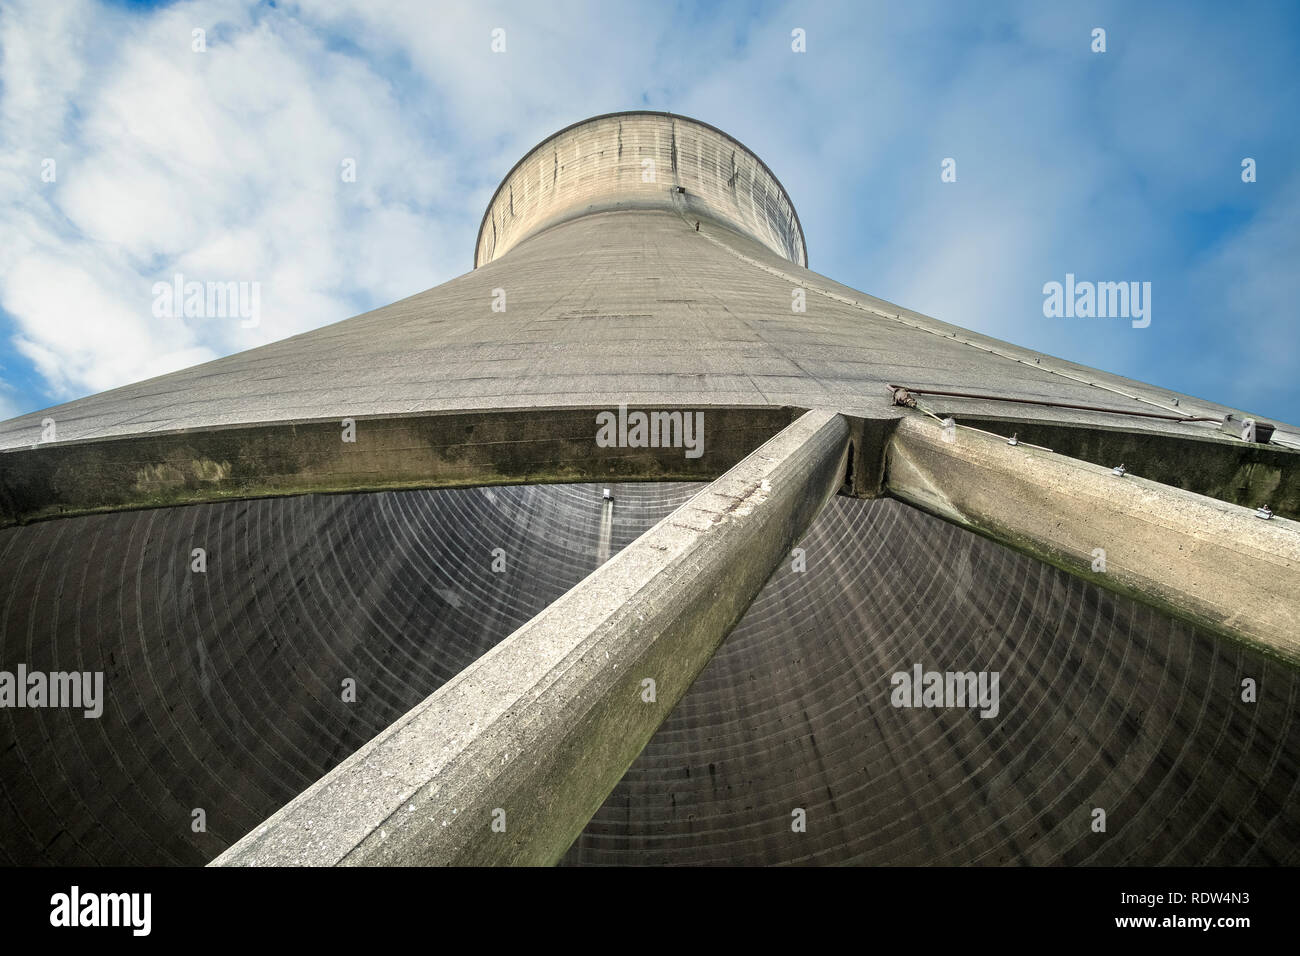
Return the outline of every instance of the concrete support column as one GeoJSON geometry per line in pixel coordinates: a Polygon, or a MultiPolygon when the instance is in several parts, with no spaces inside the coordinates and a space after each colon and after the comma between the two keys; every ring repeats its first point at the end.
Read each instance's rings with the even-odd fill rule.
{"type": "Polygon", "coordinates": [[[886,446],[885,491],[919,508],[1211,630],[1247,642],[1275,656],[1300,663],[1300,523],[1277,517],[1263,521],[1251,510],[1100,466],[965,428],[946,428],[930,418],[904,417],[886,446]]]}
{"type": "Polygon", "coordinates": [[[834,412],[810,411],[772,438],[217,858],[213,865],[454,864],[551,864],[562,856],[742,615],[772,573],[843,481],[849,433],[847,420],[834,412]]]}

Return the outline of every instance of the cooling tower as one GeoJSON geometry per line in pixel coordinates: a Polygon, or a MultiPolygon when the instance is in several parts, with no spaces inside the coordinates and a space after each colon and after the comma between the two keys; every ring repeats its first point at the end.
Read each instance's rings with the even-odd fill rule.
{"type": "Polygon", "coordinates": [[[634,111],[591,118],[548,137],[507,173],[485,211],[469,273],[402,301],[277,343],[0,423],[0,671],[10,675],[0,721],[0,861],[11,864],[555,863],[576,864],[1294,864],[1300,862],[1300,436],[1293,427],[985,337],[856,291],[814,272],[794,203],[771,170],[740,142],[702,121],[634,111]]]}

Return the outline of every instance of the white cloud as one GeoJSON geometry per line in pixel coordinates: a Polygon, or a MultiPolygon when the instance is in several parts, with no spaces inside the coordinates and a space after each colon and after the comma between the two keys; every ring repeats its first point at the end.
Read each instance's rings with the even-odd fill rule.
{"type": "Polygon", "coordinates": [[[0,232],[20,238],[0,253],[0,303],[17,324],[13,345],[47,381],[51,398],[64,399],[134,381],[348,317],[359,299],[373,303],[408,295],[464,270],[468,252],[449,246],[446,231],[427,228],[435,206],[456,190],[448,158],[413,129],[387,80],[360,59],[330,51],[327,37],[272,11],[252,11],[236,3],[178,5],[130,22],[84,2],[45,2],[8,8],[3,19],[3,98],[0,103],[0,138],[16,147],[0,164],[0,232]],[[260,283],[262,306],[261,326],[246,330],[238,319],[201,318],[161,319],[152,315],[152,285],[180,273],[196,281],[260,283]],[[191,30],[198,24],[208,29],[206,54],[191,51],[191,30]],[[41,183],[41,159],[48,154],[57,161],[57,181],[41,183]],[[340,174],[345,158],[356,159],[357,182],[344,182],[340,174]]]}
{"type": "Polygon", "coordinates": [[[614,10],[607,4],[582,3],[555,10],[459,8],[413,3],[331,2],[285,11],[226,2],[181,4],[131,17],[80,0],[15,4],[4,16],[0,139],[16,147],[0,164],[0,230],[24,238],[0,253],[0,304],[16,321],[12,345],[47,380],[51,399],[77,397],[304,331],[430,287],[467,270],[478,218],[501,174],[531,145],[562,124],[636,103],[643,79],[655,75],[656,42],[671,26],[648,5],[614,10]],[[180,273],[188,280],[260,283],[262,322],[248,330],[237,320],[154,318],[152,285],[180,273]],[[57,182],[40,182],[40,162],[47,154],[57,160],[57,182]],[[490,52],[491,29],[506,28],[507,54],[490,52]],[[557,49],[585,66],[583,70],[554,70],[557,49]],[[207,53],[191,51],[191,30],[206,29],[207,53]],[[356,182],[341,181],[343,160],[355,160],[356,182]]]}

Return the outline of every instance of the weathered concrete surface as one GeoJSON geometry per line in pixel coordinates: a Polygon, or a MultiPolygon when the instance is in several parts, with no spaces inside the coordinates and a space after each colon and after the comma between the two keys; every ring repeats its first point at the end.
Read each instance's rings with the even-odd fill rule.
{"type": "MultiPolygon", "coordinates": [[[[1116,414],[1133,410],[1213,417],[1252,414],[1088,368],[974,333],[857,291],[804,268],[801,232],[788,197],[757,158],[741,147],[717,130],[682,117],[639,113],[596,118],[556,134],[516,168],[484,218],[485,233],[499,232],[492,256],[472,272],[375,311],[225,358],[0,423],[0,449],[28,448],[40,440],[44,418],[55,421],[59,442],[261,423],[488,410],[629,405],[832,408],[859,418],[893,417],[885,383],[1094,405],[1111,412],[945,398],[952,412],[969,416],[1018,415],[1022,421],[1126,427],[1141,433],[1200,436],[1218,432],[1216,423],[1161,422],[1116,414]],[[641,158],[662,158],[681,183],[641,183],[641,158]],[[804,311],[796,311],[795,290],[805,293],[804,311]]],[[[275,316],[268,316],[258,334],[275,336],[275,316]]],[[[1296,428],[1283,427],[1279,435],[1300,444],[1296,428]]]]}
{"type": "Polygon", "coordinates": [[[919,413],[900,422],[888,444],[885,487],[889,493],[913,505],[1212,630],[1249,643],[1293,663],[1300,663],[1300,524],[1280,517],[1262,521],[1250,510],[1128,474],[1117,477],[1111,469],[960,427],[950,430],[919,413]],[[1105,571],[1095,567],[1097,549],[1104,550],[1105,571]]]}
{"type": "Polygon", "coordinates": [[[1112,467],[1123,463],[1130,471],[1145,478],[1251,509],[1267,506],[1280,515],[1300,521],[1300,453],[1277,445],[1252,443],[1212,434],[1197,438],[1138,432],[1102,425],[1078,426],[962,416],[961,423],[1048,448],[1066,456],[1112,467]]]}
{"type": "Polygon", "coordinates": [[[215,865],[336,864],[546,864],[558,861],[774,571],[843,481],[848,452],[849,424],[834,412],[812,411],[776,436],[381,734],[215,861],[215,865]]]}
{"type": "MultiPolygon", "coordinates": [[[[895,416],[886,383],[1097,405],[1122,410],[1164,412],[1174,393],[996,341],[834,283],[720,226],[696,230],[675,213],[650,210],[596,213],[555,226],[513,248],[507,256],[427,291],[360,316],[225,358],[0,423],[0,449],[29,448],[41,439],[43,418],[56,421],[58,442],[258,423],[560,407],[828,407],[861,418],[895,416]],[[806,289],[806,313],[792,312],[792,289],[806,289]],[[507,292],[505,313],[491,310],[497,287],[507,292]]],[[[950,399],[943,410],[967,417],[997,416],[1080,425],[1105,424],[1147,433],[1197,436],[1219,434],[1217,424],[1167,422],[1099,412],[950,399]]],[[[1220,417],[1236,409],[1181,395],[1178,411],[1220,417]]]]}
{"type": "MultiPolygon", "coordinates": [[[[596,442],[598,409],[537,409],[488,413],[416,415],[353,419],[346,431],[338,419],[173,432],[152,432],[136,437],[40,444],[23,452],[0,453],[0,526],[89,513],[310,493],[588,481],[667,480],[712,480],[794,420],[805,410],[715,407],[706,409],[660,410],[679,415],[699,413],[702,427],[690,456],[684,447],[603,447],[596,442]]],[[[871,474],[878,473],[878,461],[871,459],[871,474]]]]}
{"type": "Polygon", "coordinates": [[[485,212],[476,244],[475,268],[500,257],[521,242],[551,226],[593,212],[620,209],[654,209],[675,211],[689,218],[724,225],[800,266],[808,265],[805,238],[790,197],[764,162],[727,133],[695,119],[649,111],[617,113],[591,118],[553,134],[523,157],[502,181],[485,212]]]}
{"type": "MultiPolygon", "coordinates": [[[[323,447],[300,466],[293,432],[320,428],[325,436],[341,419],[373,420],[495,415],[505,409],[544,418],[557,408],[749,408],[759,415],[791,408],[832,408],[854,418],[887,423],[898,418],[885,383],[1100,406],[1111,412],[945,398],[933,401],[960,418],[1002,418],[1010,424],[1107,428],[1164,437],[1173,457],[1202,455],[1213,440],[1230,444],[1213,422],[1176,422],[1126,416],[1125,410],[1213,417],[1243,412],[1065,362],[960,329],[830,281],[713,219],[699,230],[678,211],[629,209],[587,213],[534,234],[471,273],[370,313],[226,358],[0,423],[0,475],[23,485],[22,502],[0,507],[18,520],[114,507],[138,507],[267,494],[446,486],[469,481],[495,481],[503,469],[539,482],[555,472],[538,459],[525,473],[509,453],[476,469],[437,462],[437,452],[361,442],[346,451],[323,447]],[[204,437],[224,429],[252,429],[275,440],[271,446],[255,440],[229,459],[204,446],[232,446],[232,435],[204,437]],[[125,451],[85,443],[128,438],[138,445],[125,451]],[[55,424],[57,441],[42,442],[44,420],[55,424]],[[804,292],[806,312],[793,311],[795,289],[804,292]],[[504,311],[494,311],[495,290],[504,290],[504,311]],[[1208,440],[1179,446],[1182,437],[1208,440]]],[[[712,477],[708,473],[671,474],[651,460],[625,478],[712,477]]],[[[1300,473],[1300,453],[1271,447],[1287,474],[1300,473]]],[[[1248,480],[1250,494],[1266,497],[1271,477],[1248,480]]],[[[561,467],[558,480],[583,480],[590,473],[561,467]]],[[[430,445],[450,443],[434,434],[430,445]]]]}
{"type": "MultiPolygon", "coordinates": [[[[997,418],[1029,428],[1059,426],[1161,436],[1165,458],[1215,456],[1174,476],[1196,490],[1293,513],[1300,452],[1272,448],[1268,463],[1238,462],[1216,425],[1226,414],[1249,414],[1009,345],[885,302],[811,272],[794,206],[770,170],[749,150],[709,125],[669,114],[637,112],[592,118],[551,136],[509,172],[485,214],[472,272],[373,312],[218,360],[0,423],[0,524],[99,511],[306,492],[438,487],[498,481],[574,481],[597,477],[612,457],[566,433],[549,449],[545,444],[556,410],[606,408],[751,409],[756,419],[794,409],[829,408],[873,425],[871,448],[898,417],[885,383],[1095,406],[1103,411],[955,398],[933,399],[959,418],[997,418]],[[515,428],[495,445],[447,434],[444,425],[482,415],[488,432],[512,409],[518,422],[534,415],[540,440],[532,443],[515,428]],[[343,418],[367,423],[357,444],[344,448],[330,437],[343,418]],[[1216,421],[1164,421],[1122,414],[1152,411],[1216,421]]],[[[612,472],[623,479],[713,478],[720,469],[627,455],[612,472]]],[[[858,470],[854,490],[865,490],[878,476],[858,470]]],[[[1295,429],[1282,427],[1279,436],[1300,445],[1295,429]]]]}
{"type": "MultiPolygon", "coordinates": [[[[343,442],[340,420],[312,421],[150,433],[138,436],[38,444],[21,452],[0,452],[0,526],[83,514],[300,494],[592,481],[713,480],[807,409],[708,407],[639,410],[702,414],[704,429],[699,457],[689,457],[678,447],[638,448],[602,447],[594,442],[595,414],[609,409],[543,409],[353,418],[352,442],[343,442]]],[[[1280,515],[1300,519],[1300,452],[1225,438],[1152,434],[1099,426],[1066,426],[963,417],[962,421],[1099,464],[1124,462],[1144,477],[1251,508],[1267,505],[1280,515]]],[[[871,498],[881,494],[885,442],[903,412],[897,409],[880,418],[849,418],[853,456],[844,495],[871,498]]]]}

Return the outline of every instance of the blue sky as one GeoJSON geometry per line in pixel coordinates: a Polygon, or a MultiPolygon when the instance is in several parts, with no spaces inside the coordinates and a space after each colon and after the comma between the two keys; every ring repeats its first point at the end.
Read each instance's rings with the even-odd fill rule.
{"type": "Polygon", "coordinates": [[[300,333],[444,282],[468,269],[478,223],[494,188],[516,159],[551,132],[593,114],[640,107],[671,110],[715,124],[745,142],[780,176],[802,217],[812,268],[841,282],[957,324],[1053,354],[1292,423],[1300,423],[1300,123],[1300,5],[1277,3],[779,3],[703,5],[629,2],[477,4],[327,0],[307,4],[214,2],[155,4],[2,0],[0,25],[0,419],[300,333]],[[200,280],[260,282],[261,323],[153,317],[151,287],[179,272],[200,280]],[[1042,285],[1070,273],[1087,280],[1151,282],[1152,323],[1044,317],[1042,285]],[[357,182],[339,181],[343,159],[356,159],[357,182]],[[955,159],[957,182],[940,182],[941,161],[955,159]],[[492,29],[505,29],[506,53],[490,51],[492,29]],[[1257,182],[1242,182],[1242,158],[1256,160],[1257,182]],[[807,52],[791,51],[792,29],[806,31],[807,52]],[[1091,51],[1095,27],[1106,29],[1106,52],[1091,51]],[[205,30],[205,52],[193,50],[194,29],[205,30]]]}

